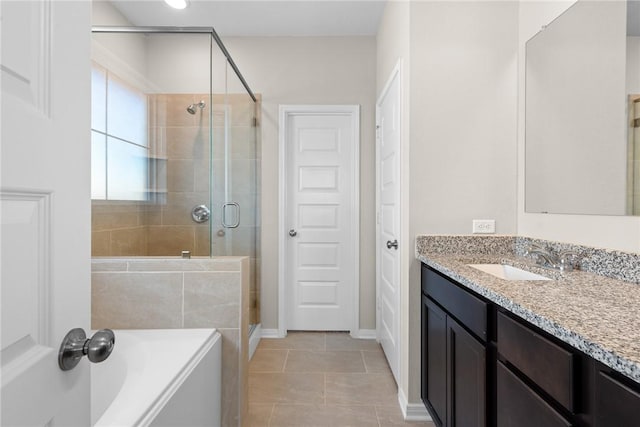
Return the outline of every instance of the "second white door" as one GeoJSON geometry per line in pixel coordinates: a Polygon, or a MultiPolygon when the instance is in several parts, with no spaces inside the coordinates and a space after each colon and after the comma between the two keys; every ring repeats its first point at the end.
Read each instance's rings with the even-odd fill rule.
{"type": "Polygon", "coordinates": [[[377,253],[378,273],[377,302],[378,330],[377,335],[394,376],[398,380],[399,369],[400,337],[400,259],[401,247],[398,241],[400,234],[400,185],[401,99],[400,64],[394,70],[377,103],[377,210],[378,214],[377,253]]]}
{"type": "Polygon", "coordinates": [[[284,214],[285,264],[285,291],[286,330],[353,330],[356,326],[358,285],[358,176],[359,110],[357,106],[328,106],[324,107],[282,107],[282,116],[284,130],[285,200],[284,214]]]}

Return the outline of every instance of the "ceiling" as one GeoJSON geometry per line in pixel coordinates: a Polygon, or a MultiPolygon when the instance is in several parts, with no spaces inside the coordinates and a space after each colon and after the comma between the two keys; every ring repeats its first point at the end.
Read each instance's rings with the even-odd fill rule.
{"type": "Polygon", "coordinates": [[[190,6],[183,10],[175,10],[166,5],[163,0],[111,0],[112,4],[135,26],[192,26],[213,27],[222,36],[343,36],[376,35],[386,0],[190,0],[190,6]]]}

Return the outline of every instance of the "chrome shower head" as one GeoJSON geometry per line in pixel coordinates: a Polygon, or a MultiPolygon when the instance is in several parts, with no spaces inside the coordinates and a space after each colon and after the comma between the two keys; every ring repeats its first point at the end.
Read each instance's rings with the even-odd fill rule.
{"type": "Polygon", "coordinates": [[[203,109],[205,106],[206,105],[204,101],[201,100],[200,102],[196,104],[192,104],[187,107],[187,112],[193,115],[195,115],[197,111],[197,108],[203,109]]]}

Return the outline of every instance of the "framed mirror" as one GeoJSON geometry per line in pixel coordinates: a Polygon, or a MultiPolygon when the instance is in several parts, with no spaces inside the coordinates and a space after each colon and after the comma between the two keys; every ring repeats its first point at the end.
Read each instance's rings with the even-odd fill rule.
{"type": "Polygon", "coordinates": [[[640,127],[640,87],[640,1],[594,1],[580,0],[529,40],[526,45],[525,211],[531,213],[622,215],[640,215],[640,127]]]}

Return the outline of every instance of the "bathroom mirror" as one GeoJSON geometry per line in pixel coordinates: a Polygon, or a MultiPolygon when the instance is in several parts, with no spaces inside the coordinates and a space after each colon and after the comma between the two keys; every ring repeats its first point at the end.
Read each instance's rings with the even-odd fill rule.
{"type": "Polygon", "coordinates": [[[640,215],[640,129],[640,95],[640,1],[594,1],[580,0],[529,40],[526,48],[525,212],[537,213],[620,215],[640,215]]]}

